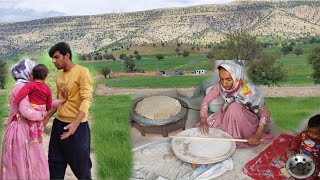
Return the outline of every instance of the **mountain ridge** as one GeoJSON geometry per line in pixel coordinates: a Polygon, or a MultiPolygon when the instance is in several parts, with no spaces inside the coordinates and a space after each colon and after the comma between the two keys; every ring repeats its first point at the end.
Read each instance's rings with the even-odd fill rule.
{"type": "Polygon", "coordinates": [[[46,51],[51,46],[55,43],[61,41],[67,41],[78,53],[89,53],[113,44],[120,44],[125,47],[135,45],[139,45],[147,43],[172,43],[181,42],[189,44],[202,45],[222,41],[226,33],[242,29],[247,31],[251,34],[259,36],[270,36],[280,38],[286,38],[290,39],[294,38],[320,35],[320,1],[236,1],[228,4],[220,4],[202,5],[179,8],[165,8],[127,13],[117,13],[103,14],[88,16],[72,16],[54,17],[21,22],[7,23],[0,23],[0,55],[34,53],[46,51]]]}

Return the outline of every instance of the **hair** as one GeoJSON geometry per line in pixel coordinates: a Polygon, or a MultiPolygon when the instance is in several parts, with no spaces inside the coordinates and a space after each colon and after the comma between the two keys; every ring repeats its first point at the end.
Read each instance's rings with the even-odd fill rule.
{"type": "Polygon", "coordinates": [[[49,52],[48,52],[50,57],[52,57],[55,52],[57,51],[64,56],[68,53],[69,53],[71,62],[72,60],[72,54],[70,46],[65,42],[60,42],[56,44],[50,48],[49,52]]]}
{"type": "Polygon", "coordinates": [[[308,124],[308,128],[320,128],[320,114],[318,114],[314,116],[309,119],[308,124]]]}
{"type": "Polygon", "coordinates": [[[45,80],[48,74],[48,70],[46,66],[43,64],[39,64],[35,66],[32,70],[33,79],[44,80],[45,80]]]}

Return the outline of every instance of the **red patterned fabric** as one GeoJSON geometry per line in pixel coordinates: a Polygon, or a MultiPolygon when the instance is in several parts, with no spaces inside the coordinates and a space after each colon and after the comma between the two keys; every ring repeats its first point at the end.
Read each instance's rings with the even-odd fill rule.
{"type": "MultiPolygon", "coordinates": [[[[287,152],[290,148],[291,144],[295,137],[291,136],[292,135],[281,134],[278,138],[273,141],[266,149],[260,152],[258,156],[248,162],[242,169],[243,173],[255,180],[285,180],[289,178],[287,178],[281,173],[281,169],[284,168],[287,160],[286,156],[287,152]]],[[[306,179],[311,180],[319,180],[319,177],[316,175],[319,173],[317,169],[314,174],[306,179]]],[[[289,179],[296,179],[291,177],[289,179]]]]}
{"type": "Polygon", "coordinates": [[[293,136],[284,134],[281,134],[278,138],[273,141],[264,151],[260,152],[258,156],[248,162],[242,169],[243,173],[247,175],[256,180],[265,180],[267,179],[282,180],[287,178],[285,176],[281,174],[280,170],[285,167],[285,164],[287,160],[286,158],[286,154],[294,138],[293,136]]]}

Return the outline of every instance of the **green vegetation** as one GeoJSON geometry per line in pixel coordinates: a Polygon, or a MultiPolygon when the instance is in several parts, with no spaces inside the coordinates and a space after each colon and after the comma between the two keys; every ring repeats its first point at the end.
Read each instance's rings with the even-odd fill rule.
{"type": "MultiPolygon", "coordinates": [[[[8,96],[4,93],[5,94],[0,94],[0,102],[1,106],[0,111],[0,123],[2,124],[7,121],[6,120],[6,119],[8,116],[8,96]]],[[[2,139],[3,133],[1,133],[0,136],[0,142],[2,146],[2,139]]],[[[4,132],[3,131],[4,126],[2,125],[0,127],[0,132],[4,132]]]]}
{"type": "Polygon", "coordinates": [[[172,88],[199,87],[201,83],[203,80],[208,78],[208,76],[180,76],[164,77],[160,76],[158,77],[154,76],[150,77],[135,77],[115,78],[99,80],[99,83],[105,83],[105,85],[109,87],[128,88],[172,88]]]}
{"type": "Polygon", "coordinates": [[[320,97],[290,97],[280,98],[268,97],[270,98],[265,98],[266,104],[270,112],[272,119],[275,123],[277,127],[283,130],[293,130],[297,128],[300,124],[303,121],[307,119],[312,116],[315,112],[319,111],[320,103],[320,97]]]}
{"type": "Polygon", "coordinates": [[[129,123],[129,112],[131,101],[129,96],[94,96],[94,103],[91,109],[93,113],[92,141],[93,146],[93,150],[97,158],[97,169],[98,179],[128,179],[131,173],[131,161],[132,161],[130,136],[129,123]]]}

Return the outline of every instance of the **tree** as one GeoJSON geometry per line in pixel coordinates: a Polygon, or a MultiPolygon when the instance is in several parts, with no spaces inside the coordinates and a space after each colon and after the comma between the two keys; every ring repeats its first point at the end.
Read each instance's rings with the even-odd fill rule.
{"type": "Polygon", "coordinates": [[[292,52],[293,48],[290,44],[283,44],[281,50],[282,53],[285,57],[291,50],[292,52]]]}
{"type": "Polygon", "coordinates": [[[227,34],[226,39],[223,41],[221,46],[225,48],[214,48],[213,52],[214,51],[218,52],[213,54],[215,54],[217,59],[222,59],[247,60],[249,61],[255,59],[258,55],[262,53],[263,50],[260,42],[257,41],[255,36],[252,36],[243,32],[234,32],[236,33],[227,34]]]}
{"type": "Polygon", "coordinates": [[[0,88],[3,89],[4,89],[6,75],[7,73],[7,67],[6,69],[7,65],[7,62],[3,60],[0,60],[0,88]]]}
{"type": "Polygon", "coordinates": [[[157,54],[156,57],[158,60],[164,59],[164,55],[160,54],[157,54]]]}
{"type": "Polygon", "coordinates": [[[229,59],[238,60],[246,60],[247,62],[246,69],[250,78],[255,83],[263,85],[276,85],[285,78],[286,73],[284,70],[282,65],[276,65],[275,60],[280,56],[277,54],[270,55],[263,52],[263,49],[261,43],[257,41],[255,36],[252,36],[243,32],[235,32],[237,33],[228,34],[226,40],[221,44],[223,48],[219,48],[220,46],[213,48],[211,51],[210,57],[213,56],[210,60],[210,64],[215,64],[214,61],[217,60],[231,60],[229,59]]]}
{"type": "Polygon", "coordinates": [[[136,53],[135,58],[138,60],[142,59],[141,55],[137,54],[136,53]]]}
{"type": "Polygon", "coordinates": [[[101,72],[105,78],[109,78],[109,75],[111,71],[109,67],[106,67],[102,68],[101,72]]]}
{"type": "Polygon", "coordinates": [[[185,57],[189,56],[190,53],[187,51],[183,51],[182,56],[185,57]]]}
{"type": "Polygon", "coordinates": [[[310,64],[311,64],[313,69],[313,73],[312,76],[315,84],[320,84],[320,46],[316,46],[318,47],[313,48],[310,53],[308,57],[308,60],[310,64]]]}
{"type": "Polygon", "coordinates": [[[303,54],[303,49],[300,47],[298,47],[294,49],[293,52],[298,56],[302,54],[303,54]]]}
{"type": "Polygon", "coordinates": [[[134,55],[131,54],[130,57],[131,59],[134,58],[134,55]]]}
{"type": "Polygon", "coordinates": [[[126,54],[120,54],[119,57],[119,59],[124,60],[126,56],[126,54]]]}
{"type": "Polygon", "coordinates": [[[124,60],[124,65],[128,70],[132,71],[134,69],[135,65],[134,61],[130,58],[129,57],[125,57],[124,60]]]}
{"type": "Polygon", "coordinates": [[[192,52],[195,48],[193,45],[191,48],[192,52]]]}
{"type": "Polygon", "coordinates": [[[178,48],[176,48],[175,51],[177,53],[179,53],[180,49],[178,48]]]}
{"type": "Polygon", "coordinates": [[[286,73],[283,68],[283,64],[276,64],[275,61],[277,57],[276,55],[266,54],[268,53],[262,53],[262,55],[258,58],[253,60],[248,63],[246,69],[249,76],[252,81],[257,84],[260,84],[269,86],[274,85],[278,85],[278,83],[286,77],[286,73]]]}

